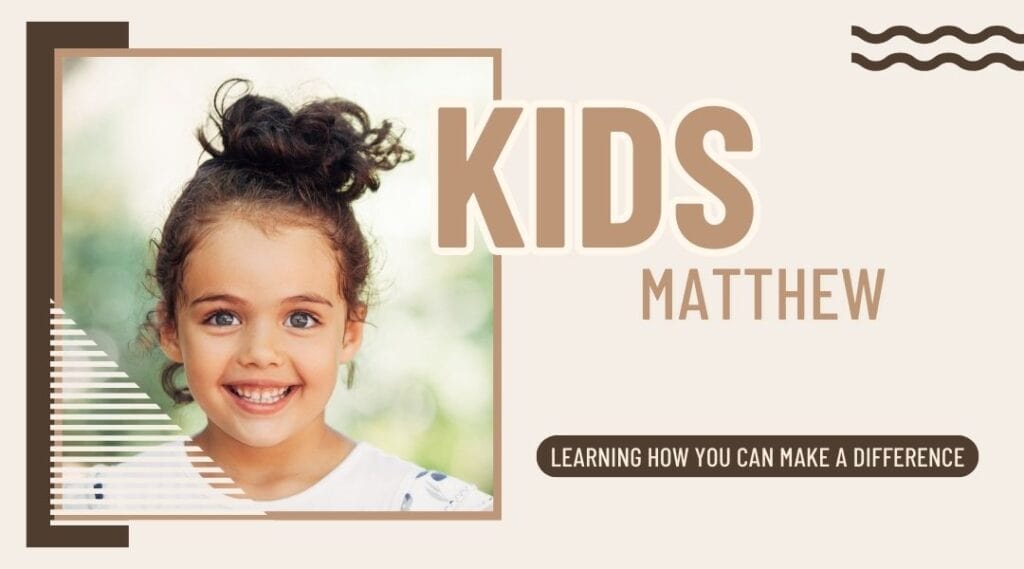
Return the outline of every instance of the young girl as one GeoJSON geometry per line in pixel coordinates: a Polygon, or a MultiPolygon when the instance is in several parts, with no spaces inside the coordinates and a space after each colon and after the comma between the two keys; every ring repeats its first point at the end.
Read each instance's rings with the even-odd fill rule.
{"type": "MultiPolygon", "coordinates": [[[[352,203],[367,192],[379,189],[378,172],[390,170],[413,156],[386,121],[375,127],[361,107],[343,99],[317,100],[293,111],[276,100],[248,93],[248,83],[236,79],[223,84],[215,96],[214,115],[217,136],[210,140],[199,130],[198,141],[211,158],[201,164],[172,207],[160,236],[154,273],[160,296],[151,324],[169,361],[161,382],[176,403],[196,402],[208,418],[208,426],[193,440],[262,510],[490,510],[491,498],[465,482],[420,468],[333,430],[325,421],[325,407],[334,389],[340,365],[347,364],[350,381],[367,313],[365,290],[370,262],[367,242],[353,213],[352,203]],[[244,84],[247,92],[228,106],[230,88],[244,84]],[[182,369],[187,387],[175,380],[182,369]]],[[[116,495],[116,481],[111,477],[95,494],[116,495]]]]}

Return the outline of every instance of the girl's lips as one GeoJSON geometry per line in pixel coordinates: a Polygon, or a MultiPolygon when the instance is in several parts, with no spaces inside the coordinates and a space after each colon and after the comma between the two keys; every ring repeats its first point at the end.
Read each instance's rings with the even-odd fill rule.
{"type": "Polygon", "coordinates": [[[264,415],[273,414],[283,409],[301,388],[301,385],[271,386],[245,383],[247,384],[232,384],[222,386],[232,401],[243,411],[251,414],[264,415]]]}

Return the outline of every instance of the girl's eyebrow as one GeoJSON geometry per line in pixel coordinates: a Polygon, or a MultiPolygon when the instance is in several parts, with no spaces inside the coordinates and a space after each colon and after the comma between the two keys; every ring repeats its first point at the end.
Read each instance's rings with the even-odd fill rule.
{"type": "Polygon", "coordinates": [[[315,293],[306,293],[294,296],[285,299],[285,302],[309,302],[313,303],[324,304],[333,308],[333,304],[327,299],[315,293]]]}
{"type": "Polygon", "coordinates": [[[210,294],[202,295],[193,300],[189,304],[191,307],[201,303],[208,302],[224,301],[241,305],[248,305],[247,301],[236,296],[224,293],[212,293],[210,294]]]}

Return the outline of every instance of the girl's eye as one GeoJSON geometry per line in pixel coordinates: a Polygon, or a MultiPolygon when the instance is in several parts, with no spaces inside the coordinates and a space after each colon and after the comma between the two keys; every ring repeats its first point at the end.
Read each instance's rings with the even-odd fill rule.
{"type": "Polygon", "coordinates": [[[208,317],[203,323],[221,327],[230,326],[240,324],[239,318],[230,312],[225,312],[217,312],[208,317]]]}
{"type": "Polygon", "coordinates": [[[290,327],[299,328],[312,328],[319,322],[312,315],[306,312],[296,312],[289,315],[286,320],[286,325],[290,327]]]}

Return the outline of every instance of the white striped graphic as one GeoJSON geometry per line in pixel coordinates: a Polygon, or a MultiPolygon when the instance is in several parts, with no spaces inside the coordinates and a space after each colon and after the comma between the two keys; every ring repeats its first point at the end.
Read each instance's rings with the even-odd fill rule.
{"type": "Polygon", "coordinates": [[[51,336],[57,337],[68,336],[84,336],[86,335],[84,331],[75,329],[51,329],[51,336]]]}
{"type": "Polygon", "coordinates": [[[179,431],[177,425],[170,425],[134,424],[124,423],[126,424],[77,424],[73,425],[63,424],[51,425],[51,431],[157,431],[179,431]]]}
{"type": "Polygon", "coordinates": [[[257,503],[245,498],[243,492],[150,398],[75,322],[51,301],[50,318],[50,409],[51,515],[63,518],[86,516],[103,516],[107,517],[263,515],[257,503]]]}
{"type": "Polygon", "coordinates": [[[162,413],[154,413],[111,414],[69,414],[51,415],[51,419],[56,420],[70,421],[89,420],[95,421],[98,420],[134,420],[139,421],[170,420],[170,417],[162,413]]]}
{"type": "MultiPolygon", "coordinates": [[[[168,473],[180,473],[186,475],[190,475],[196,473],[207,473],[224,474],[220,467],[210,466],[147,466],[133,467],[135,466],[123,467],[120,464],[116,467],[120,473],[131,474],[168,473]]],[[[66,473],[83,477],[91,473],[91,468],[80,466],[51,466],[51,471],[58,473],[66,473]]]]}
{"type": "Polygon", "coordinates": [[[50,376],[52,378],[128,378],[127,374],[123,372],[93,371],[51,371],[50,376]]]}
{"type": "MultiPolygon", "coordinates": [[[[135,446],[131,445],[119,446],[112,445],[108,446],[65,445],[55,446],[50,447],[51,452],[61,452],[65,454],[80,452],[126,452],[137,453],[145,451],[151,451],[155,452],[152,446],[135,446]]],[[[200,447],[193,445],[184,445],[183,450],[187,452],[202,452],[200,447]]]]}
{"type": "Polygon", "coordinates": [[[105,352],[97,350],[50,350],[50,356],[61,356],[65,358],[82,357],[106,357],[107,355],[105,352]]]}
{"type": "MultiPolygon", "coordinates": [[[[245,516],[249,517],[266,515],[263,511],[251,509],[237,511],[213,509],[173,509],[169,507],[164,509],[150,510],[136,509],[104,510],[78,510],[69,508],[51,509],[51,515],[67,519],[52,520],[50,525],[108,525],[112,522],[91,520],[74,520],[70,519],[77,516],[104,516],[113,518],[144,519],[149,516],[166,516],[170,515],[183,517],[222,516],[245,516]]],[[[243,500],[233,500],[239,502],[243,500]]]]}
{"type": "Polygon", "coordinates": [[[51,434],[50,441],[138,441],[161,442],[171,442],[176,441],[183,442],[192,440],[186,435],[69,435],[51,434]]]}
{"type": "MultiPolygon", "coordinates": [[[[123,484],[127,487],[145,488],[152,492],[153,487],[158,485],[164,488],[174,488],[176,483],[179,487],[184,479],[179,476],[162,476],[149,475],[145,476],[119,476],[119,485],[123,484]]],[[[206,484],[234,484],[233,480],[228,477],[216,477],[207,475],[202,477],[202,481],[206,484]]],[[[49,480],[51,484],[60,484],[69,482],[66,477],[51,477],[49,480]]],[[[79,493],[82,491],[77,488],[64,488],[65,493],[79,493]]],[[[227,488],[218,488],[219,493],[227,488]]]]}
{"type": "MultiPolygon", "coordinates": [[[[150,478],[149,481],[134,483],[122,483],[122,487],[133,489],[136,491],[125,490],[121,493],[125,498],[144,497],[151,492],[152,483],[150,478]]],[[[180,490],[181,497],[193,496],[197,496],[191,488],[185,487],[178,488],[171,486],[164,486],[169,490],[180,490]]],[[[65,494],[74,494],[78,490],[61,488],[55,488],[50,492],[56,496],[61,496],[65,494]]],[[[235,488],[224,488],[219,491],[227,495],[244,495],[241,489],[235,488]]]]}
{"type": "MultiPolygon", "coordinates": [[[[134,498],[123,497],[117,500],[118,504],[130,505],[129,504],[148,506],[159,505],[162,506],[170,506],[180,504],[184,504],[194,506],[201,506],[207,503],[208,499],[204,497],[191,497],[184,496],[177,497],[172,500],[154,500],[150,497],[134,498]]],[[[92,502],[86,499],[75,499],[55,498],[50,500],[50,504],[67,504],[86,505],[92,502]]]]}
{"type": "Polygon", "coordinates": [[[125,393],[98,391],[94,391],[85,392],[69,391],[56,392],[52,394],[52,399],[145,399],[149,399],[148,395],[144,393],[125,393]]]}
{"type": "Polygon", "coordinates": [[[130,382],[94,382],[74,380],[66,378],[62,382],[50,383],[50,389],[74,390],[81,389],[135,389],[139,387],[135,384],[130,382]]]}
{"type": "MultiPolygon", "coordinates": [[[[98,455],[78,457],[79,456],[62,456],[51,457],[50,463],[89,463],[100,462],[105,463],[118,462],[123,464],[134,463],[173,463],[177,461],[177,456],[114,456],[98,455]]],[[[212,459],[206,456],[198,456],[190,459],[191,463],[212,463],[212,459]]]]}
{"type": "Polygon", "coordinates": [[[94,409],[98,410],[103,409],[149,409],[160,410],[159,406],[154,403],[135,403],[131,404],[127,403],[50,403],[50,409],[66,409],[85,410],[94,409]]]}
{"type": "Polygon", "coordinates": [[[55,361],[51,362],[51,367],[62,368],[116,368],[117,366],[115,362],[109,361],[95,361],[73,360],[64,360],[62,361],[55,361]]]}

